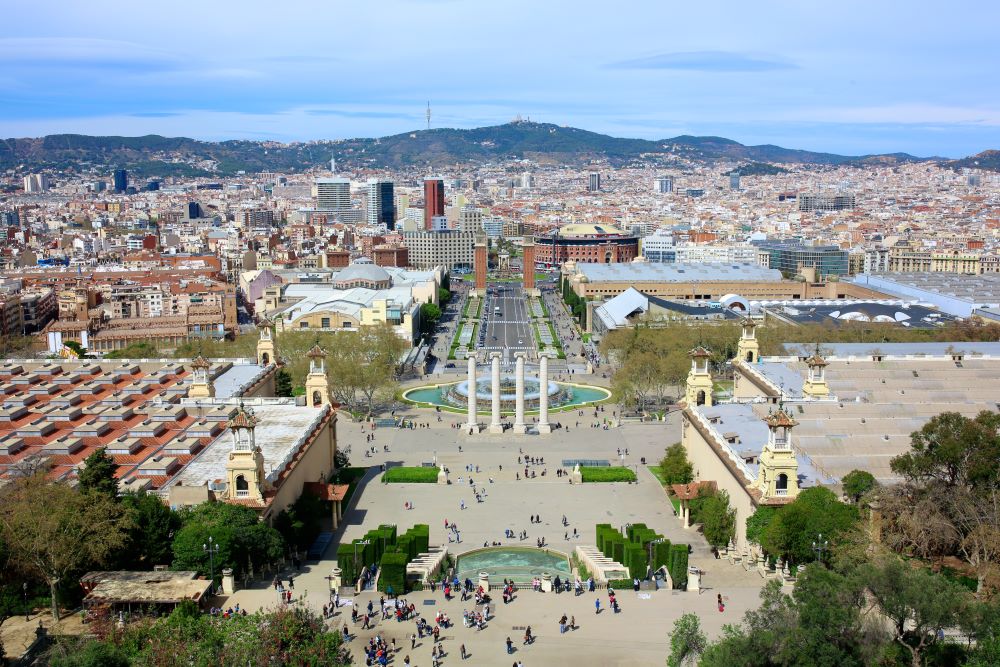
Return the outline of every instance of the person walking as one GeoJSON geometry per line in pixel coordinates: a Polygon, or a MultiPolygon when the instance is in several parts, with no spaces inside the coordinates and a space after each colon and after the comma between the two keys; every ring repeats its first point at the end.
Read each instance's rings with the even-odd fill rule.
{"type": "Polygon", "coordinates": [[[417,639],[417,635],[414,633],[412,634],[411,635],[411,650],[415,650],[416,643],[417,639]]]}
{"type": "Polygon", "coordinates": [[[512,639],[508,636],[506,639],[506,650],[508,655],[512,654],[513,652],[513,644],[512,639]]]}
{"type": "Polygon", "coordinates": [[[460,656],[463,661],[467,658],[467,653],[466,648],[464,644],[463,643],[460,647],[460,656]]]}
{"type": "Polygon", "coordinates": [[[601,610],[600,605],[600,598],[596,598],[595,601],[595,613],[599,615],[601,610]]]}

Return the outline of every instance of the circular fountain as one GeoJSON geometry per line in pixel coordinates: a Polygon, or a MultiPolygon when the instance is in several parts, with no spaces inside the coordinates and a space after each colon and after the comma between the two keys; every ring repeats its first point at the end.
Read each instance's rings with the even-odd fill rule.
{"type": "MultiPolygon", "coordinates": [[[[469,382],[465,380],[460,382],[419,387],[404,392],[402,398],[412,403],[463,409],[467,406],[469,394],[469,382]]],[[[594,386],[548,381],[546,389],[550,409],[600,402],[610,398],[610,391],[594,386]]],[[[516,383],[514,375],[506,374],[500,377],[500,392],[501,410],[505,413],[513,412],[516,404],[516,383]]],[[[541,383],[537,376],[525,375],[525,410],[529,411],[538,411],[541,392],[541,383]]],[[[488,412],[491,406],[492,396],[491,378],[487,376],[476,377],[475,390],[478,406],[481,412],[488,412]]]]}

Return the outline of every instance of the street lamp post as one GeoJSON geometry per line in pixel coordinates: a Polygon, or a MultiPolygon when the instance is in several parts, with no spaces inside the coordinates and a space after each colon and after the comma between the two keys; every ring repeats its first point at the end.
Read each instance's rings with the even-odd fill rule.
{"type": "Polygon", "coordinates": [[[817,535],[817,540],[812,542],[812,548],[817,554],[817,560],[821,563],[823,560],[823,555],[825,551],[827,551],[829,545],[828,540],[824,540],[821,533],[817,535]]]}
{"type": "Polygon", "coordinates": [[[209,536],[207,544],[203,544],[203,552],[208,554],[210,559],[210,578],[212,585],[213,590],[214,588],[214,555],[218,553],[220,549],[219,544],[214,542],[213,537],[209,536]]]}
{"type": "Polygon", "coordinates": [[[23,582],[22,591],[23,589],[24,605],[25,621],[29,620],[28,595],[28,586],[27,582],[23,582]]]}

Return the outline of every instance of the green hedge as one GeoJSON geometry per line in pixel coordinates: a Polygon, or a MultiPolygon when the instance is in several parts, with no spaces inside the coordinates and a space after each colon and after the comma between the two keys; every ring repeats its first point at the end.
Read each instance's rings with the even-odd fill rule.
{"type": "Polygon", "coordinates": [[[688,573],[688,546],[685,544],[674,544],[670,546],[669,555],[669,559],[667,564],[673,583],[673,588],[678,589],[682,589],[686,588],[688,573]]]}
{"type": "Polygon", "coordinates": [[[669,540],[663,540],[663,541],[654,545],[653,556],[654,561],[652,566],[654,570],[658,569],[663,566],[669,564],[670,556],[671,544],[669,540]]]}
{"type": "Polygon", "coordinates": [[[395,467],[387,469],[382,477],[382,483],[437,483],[439,469],[436,467],[395,467]]]}
{"type": "Polygon", "coordinates": [[[617,593],[623,590],[630,590],[633,586],[633,581],[630,579],[622,579],[618,580],[608,580],[608,586],[616,590],[617,593]]]}
{"type": "Polygon", "coordinates": [[[354,548],[352,543],[343,543],[338,546],[337,553],[337,562],[342,571],[342,578],[345,583],[352,583],[356,581],[358,577],[358,573],[354,566],[354,548]]]}
{"type": "Polygon", "coordinates": [[[581,467],[582,482],[587,483],[635,482],[636,478],[635,472],[629,468],[618,466],[610,466],[608,467],[581,467]]]}
{"type": "Polygon", "coordinates": [[[640,545],[633,543],[628,543],[624,549],[624,560],[620,562],[628,568],[630,575],[634,578],[644,579],[646,575],[648,560],[646,550],[640,545]]]}
{"type": "Polygon", "coordinates": [[[390,586],[396,595],[405,593],[406,573],[406,567],[409,560],[408,554],[393,550],[385,552],[380,561],[380,571],[377,589],[386,593],[390,586]]]}
{"type": "Polygon", "coordinates": [[[427,553],[429,550],[429,525],[425,524],[415,524],[407,533],[414,541],[416,554],[427,553]]]}
{"type": "Polygon", "coordinates": [[[607,550],[605,546],[605,542],[609,534],[616,532],[610,524],[597,524],[595,528],[596,534],[596,546],[606,557],[607,553],[607,550]]]}

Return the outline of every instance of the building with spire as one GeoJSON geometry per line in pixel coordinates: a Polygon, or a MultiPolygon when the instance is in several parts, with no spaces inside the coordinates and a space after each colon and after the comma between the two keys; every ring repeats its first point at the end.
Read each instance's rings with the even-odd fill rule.
{"type": "Polygon", "coordinates": [[[328,379],[325,367],[325,359],[327,355],[323,349],[317,344],[312,347],[306,355],[310,360],[309,371],[306,378],[305,387],[305,394],[309,404],[315,407],[325,406],[331,404],[328,379]]]}
{"type": "Polygon", "coordinates": [[[691,369],[686,379],[684,402],[689,406],[713,405],[713,384],[709,364],[711,353],[703,347],[699,346],[688,353],[692,361],[691,369]]]}

